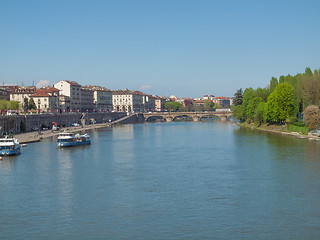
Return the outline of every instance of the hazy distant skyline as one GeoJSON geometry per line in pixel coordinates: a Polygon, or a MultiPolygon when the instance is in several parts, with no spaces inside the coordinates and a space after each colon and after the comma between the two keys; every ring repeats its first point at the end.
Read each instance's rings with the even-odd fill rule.
{"type": "Polygon", "coordinates": [[[179,97],[201,97],[207,94],[232,97],[238,88],[265,87],[271,78],[283,75],[301,73],[308,67],[315,69],[320,68],[320,32],[318,31],[320,20],[318,12],[320,1],[262,1],[168,0],[120,0],[110,1],[104,0],[82,1],[0,0],[0,83],[26,85],[49,83],[51,85],[62,79],[76,81],[82,85],[98,85],[113,89],[123,89],[140,90],[146,93],[169,96],[173,94],[179,97]]]}

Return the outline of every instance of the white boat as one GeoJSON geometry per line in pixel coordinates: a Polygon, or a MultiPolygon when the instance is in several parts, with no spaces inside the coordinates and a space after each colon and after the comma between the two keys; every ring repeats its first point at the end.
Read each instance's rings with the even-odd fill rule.
{"type": "Polygon", "coordinates": [[[59,134],[57,142],[58,147],[68,147],[82,145],[86,145],[91,143],[90,136],[86,133],[82,135],[80,134],[76,134],[68,132],[64,132],[59,134]]]}
{"type": "Polygon", "coordinates": [[[17,139],[16,138],[5,136],[7,137],[1,138],[0,139],[0,155],[3,156],[16,155],[20,154],[20,149],[21,147],[17,139]]]}

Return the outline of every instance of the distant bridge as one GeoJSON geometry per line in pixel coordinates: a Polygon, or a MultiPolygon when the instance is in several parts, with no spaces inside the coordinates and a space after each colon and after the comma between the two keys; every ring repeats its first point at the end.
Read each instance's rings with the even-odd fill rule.
{"type": "Polygon", "coordinates": [[[180,117],[189,117],[193,119],[193,121],[199,121],[202,119],[201,118],[214,116],[219,117],[221,121],[225,121],[229,119],[228,118],[232,116],[233,112],[229,111],[222,111],[216,112],[218,111],[214,111],[208,112],[210,111],[206,112],[157,112],[147,113],[143,113],[144,119],[146,122],[150,118],[155,118],[153,117],[161,118],[161,117],[167,121],[167,122],[171,122],[180,117]]]}

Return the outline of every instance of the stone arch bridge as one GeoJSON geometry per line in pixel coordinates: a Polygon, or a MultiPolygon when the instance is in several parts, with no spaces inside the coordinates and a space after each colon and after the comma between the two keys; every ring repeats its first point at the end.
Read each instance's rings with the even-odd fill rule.
{"type": "Polygon", "coordinates": [[[161,117],[167,121],[167,122],[171,122],[175,120],[176,118],[181,117],[190,117],[195,121],[199,121],[204,117],[209,117],[214,116],[219,117],[221,121],[225,121],[234,114],[230,111],[226,111],[222,112],[212,111],[214,112],[157,112],[147,113],[143,113],[144,119],[146,122],[150,118],[154,117],[161,118],[161,117]]]}

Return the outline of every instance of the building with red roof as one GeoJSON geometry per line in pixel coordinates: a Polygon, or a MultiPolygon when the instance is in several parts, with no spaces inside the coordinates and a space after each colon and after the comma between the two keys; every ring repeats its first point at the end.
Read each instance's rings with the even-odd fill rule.
{"type": "Polygon", "coordinates": [[[214,97],[213,102],[218,104],[223,108],[230,108],[230,99],[227,97],[219,96],[221,97],[214,97]]]}
{"type": "Polygon", "coordinates": [[[46,88],[42,88],[38,89],[31,95],[28,97],[32,98],[37,108],[37,110],[47,112],[55,112],[60,109],[59,108],[59,89],[52,87],[44,87],[46,88]]]}

